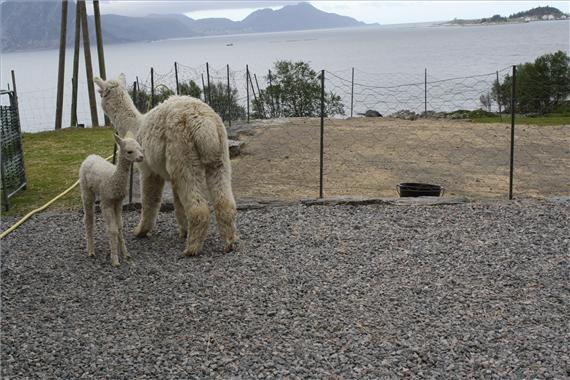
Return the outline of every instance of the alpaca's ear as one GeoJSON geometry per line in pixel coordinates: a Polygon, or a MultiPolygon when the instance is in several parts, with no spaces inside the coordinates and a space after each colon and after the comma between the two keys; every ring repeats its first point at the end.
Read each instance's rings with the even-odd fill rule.
{"type": "Polygon", "coordinates": [[[126,82],[126,77],[124,73],[122,73],[118,76],[117,80],[121,86],[125,88],[127,87],[126,82]]]}
{"type": "Polygon", "coordinates": [[[115,142],[120,146],[122,146],[123,141],[120,136],[116,133],[114,135],[115,142]]]}
{"type": "Polygon", "coordinates": [[[93,80],[95,84],[99,87],[99,92],[100,92],[108,87],[108,86],[105,81],[98,77],[95,77],[93,80]]]}

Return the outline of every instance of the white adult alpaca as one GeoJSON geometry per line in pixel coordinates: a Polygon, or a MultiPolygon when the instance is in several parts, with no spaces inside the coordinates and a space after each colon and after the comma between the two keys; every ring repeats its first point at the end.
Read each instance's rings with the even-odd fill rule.
{"type": "Polygon", "coordinates": [[[147,235],[154,225],[160,205],[165,181],[170,181],[172,185],[175,211],[181,237],[188,236],[184,255],[193,256],[199,252],[207,235],[210,215],[207,197],[202,191],[207,188],[216,212],[219,233],[224,243],[224,252],[233,250],[236,239],[236,207],[231,185],[231,166],[225,127],[221,119],[212,108],[200,100],[187,96],[173,96],[145,114],[138,113],[126,89],[125,77],[122,73],[117,80],[104,81],[99,78],[94,79],[102,98],[102,108],[121,136],[133,134],[145,150],[145,161],[139,165],[142,199],[142,210],[141,219],[135,230],[135,235],[139,237],[147,235]]]}
{"type": "Polygon", "coordinates": [[[80,185],[83,204],[88,256],[94,256],[93,230],[94,226],[94,208],[95,196],[99,196],[102,213],[105,221],[109,237],[111,252],[111,262],[113,266],[119,266],[118,251],[119,249],[123,257],[127,259],[128,255],[123,235],[122,212],[122,202],[127,193],[127,183],[129,171],[132,162],[142,162],[144,157],[142,149],[139,143],[131,138],[122,139],[115,134],[115,140],[119,146],[118,162],[116,166],[97,155],[90,155],[83,162],[80,168],[80,185]]]}

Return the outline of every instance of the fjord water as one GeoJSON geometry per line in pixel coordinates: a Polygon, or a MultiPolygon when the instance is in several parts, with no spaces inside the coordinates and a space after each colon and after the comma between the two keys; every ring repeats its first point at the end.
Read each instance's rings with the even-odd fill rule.
{"type": "MultiPolygon", "coordinates": [[[[561,50],[570,52],[570,20],[513,24],[474,26],[440,26],[432,24],[407,24],[375,27],[255,34],[218,36],[115,45],[106,45],[105,50],[107,76],[112,77],[123,72],[131,83],[137,75],[142,80],[147,78],[151,65],[159,74],[172,71],[174,60],[189,67],[198,67],[208,61],[213,68],[223,70],[228,63],[232,70],[244,70],[246,64],[261,78],[277,59],[307,60],[315,70],[349,71],[352,66],[366,73],[396,73],[403,78],[422,76],[426,67],[431,77],[440,79],[491,73],[515,64],[531,61],[543,54],[561,50]]],[[[24,131],[39,131],[53,129],[57,75],[58,50],[3,53],[1,58],[2,88],[7,86],[11,69],[15,70],[20,98],[22,125],[24,131]]],[[[89,124],[85,74],[83,70],[83,53],[81,53],[79,116],[81,121],[89,124]]],[[[72,48],[66,51],[66,87],[64,115],[64,126],[69,124],[69,105],[72,57],[72,48]]],[[[97,75],[96,47],[92,45],[93,67],[97,75]]]]}

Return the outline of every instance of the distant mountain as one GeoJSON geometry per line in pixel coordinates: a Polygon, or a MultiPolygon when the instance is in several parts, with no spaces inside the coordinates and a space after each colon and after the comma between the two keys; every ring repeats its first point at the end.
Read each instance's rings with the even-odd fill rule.
{"type": "MultiPolygon", "coordinates": [[[[103,39],[106,44],[157,40],[198,36],[243,33],[269,32],[354,27],[368,25],[352,18],[321,11],[306,2],[293,5],[288,5],[279,10],[265,9],[257,10],[241,21],[236,22],[225,18],[211,18],[195,20],[181,14],[159,15],[151,15],[144,17],[131,17],[108,14],[102,16],[103,39]]],[[[59,34],[61,11],[61,1],[49,0],[33,2],[14,0],[5,0],[0,3],[0,42],[2,51],[57,48],[59,44],[59,34]]],[[[69,1],[68,5],[67,42],[70,47],[73,43],[73,36],[76,5],[74,1],[69,1]]],[[[91,40],[94,41],[93,16],[88,16],[91,40]]]]}

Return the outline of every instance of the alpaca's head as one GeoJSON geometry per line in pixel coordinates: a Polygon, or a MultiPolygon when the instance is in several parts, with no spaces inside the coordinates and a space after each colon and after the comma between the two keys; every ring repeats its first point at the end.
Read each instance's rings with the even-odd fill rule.
{"type": "Polygon", "coordinates": [[[142,162],[144,158],[143,149],[140,145],[135,139],[131,138],[121,138],[117,133],[114,136],[116,142],[119,146],[121,156],[126,158],[129,162],[142,162]]]}
{"type": "Polygon", "coordinates": [[[126,86],[126,79],[124,74],[120,74],[117,79],[105,80],[98,78],[94,78],[94,82],[97,86],[101,97],[101,103],[103,110],[113,123],[121,136],[125,136],[131,127],[129,119],[136,117],[138,113],[128,92],[126,86]]]}

